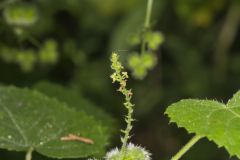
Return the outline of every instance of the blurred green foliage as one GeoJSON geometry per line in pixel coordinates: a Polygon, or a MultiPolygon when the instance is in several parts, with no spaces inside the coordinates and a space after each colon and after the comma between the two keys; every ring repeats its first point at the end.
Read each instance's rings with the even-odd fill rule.
{"type": "MultiPolygon", "coordinates": [[[[240,88],[240,52],[239,43],[240,39],[239,26],[239,1],[215,0],[211,1],[205,0],[174,0],[170,1],[162,0],[156,0],[154,4],[152,22],[152,30],[161,32],[165,37],[161,48],[153,52],[157,56],[152,58],[151,54],[146,57],[137,56],[131,52],[139,49],[133,45],[138,45],[139,41],[135,34],[142,28],[145,16],[146,0],[106,0],[102,1],[96,0],[5,0],[1,0],[0,5],[1,16],[0,21],[0,84],[12,84],[18,86],[33,86],[40,81],[44,80],[63,85],[78,92],[81,96],[86,97],[102,109],[106,111],[117,119],[121,120],[124,113],[121,106],[121,97],[116,94],[109,78],[110,72],[109,54],[113,51],[119,51],[125,66],[138,66],[138,71],[144,73],[142,67],[153,68],[142,81],[131,79],[128,85],[133,86],[134,94],[134,102],[136,106],[136,118],[133,142],[144,146],[153,153],[153,159],[169,159],[189,138],[184,130],[180,130],[173,126],[168,126],[168,122],[163,113],[167,105],[182,98],[211,98],[226,101],[234,92],[240,88]],[[146,59],[146,64],[137,64],[140,58],[146,59]],[[220,48],[223,53],[219,53],[218,48],[220,48]],[[226,36],[220,36],[224,32],[226,36]],[[228,44],[227,46],[220,44],[228,44]]],[[[200,142],[189,154],[182,158],[198,160],[227,160],[229,156],[223,149],[219,149],[209,142],[200,142]],[[209,154],[203,155],[210,150],[209,154]]],[[[0,151],[0,157],[9,160],[21,159],[21,153],[0,151]]],[[[161,36],[149,35],[155,40],[150,44],[153,49],[162,41],[161,36]]],[[[119,144],[119,135],[113,135],[112,145],[119,144]]],[[[33,159],[45,159],[36,154],[33,159]]]]}
{"type": "Polygon", "coordinates": [[[23,3],[12,3],[5,7],[3,13],[5,19],[7,23],[8,24],[14,26],[20,26],[25,27],[33,25],[37,20],[38,19],[38,15],[36,7],[32,5],[23,3]]]}

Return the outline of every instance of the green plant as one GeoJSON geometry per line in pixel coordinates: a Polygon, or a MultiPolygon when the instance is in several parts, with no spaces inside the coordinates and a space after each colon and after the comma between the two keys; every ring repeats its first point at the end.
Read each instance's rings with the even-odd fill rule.
{"type": "Polygon", "coordinates": [[[128,62],[128,66],[131,70],[134,77],[138,79],[143,79],[147,74],[147,72],[155,67],[157,63],[157,56],[155,53],[156,51],[163,42],[164,38],[161,32],[156,31],[152,31],[151,21],[151,17],[153,5],[154,0],[148,0],[145,21],[143,26],[140,30],[133,34],[129,37],[129,43],[133,46],[140,45],[140,51],[138,52],[136,51],[130,54],[127,60],[128,62]]]}
{"type": "Polygon", "coordinates": [[[119,60],[119,57],[117,53],[113,53],[111,57],[111,61],[112,63],[111,67],[114,71],[114,72],[111,76],[111,78],[114,84],[114,82],[118,82],[120,86],[118,90],[120,92],[124,95],[125,100],[124,105],[128,112],[126,117],[125,119],[127,126],[125,130],[121,130],[124,135],[121,139],[122,143],[122,146],[120,151],[117,150],[119,149],[113,149],[115,150],[109,152],[106,157],[107,160],[132,160],[136,159],[143,160],[149,160],[150,158],[149,153],[142,148],[134,146],[133,144],[128,144],[128,141],[130,137],[130,132],[133,126],[132,123],[134,121],[133,116],[132,118],[134,104],[131,103],[132,96],[133,94],[131,89],[127,89],[126,87],[128,75],[128,73],[123,71],[124,68],[119,60]]]}
{"type": "MultiPolygon", "coordinates": [[[[239,141],[240,127],[240,92],[238,92],[230,99],[226,105],[222,103],[216,101],[210,100],[196,100],[192,99],[186,100],[182,100],[169,106],[166,113],[170,118],[170,122],[175,122],[179,127],[183,127],[187,129],[189,133],[194,133],[196,134],[177,154],[172,157],[172,160],[178,160],[198,141],[202,138],[206,137],[210,140],[214,141],[219,147],[225,147],[231,156],[236,156],[240,159],[240,145],[239,141]]],[[[111,68],[115,70],[111,77],[113,80],[113,82],[118,82],[120,85],[119,91],[125,96],[125,101],[124,106],[128,109],[128,114],[125,120],[127,124],[127,128],[123,132],[125,137],[121,139],[123,144],[120,151],[114,150],[109,153],[111,158],[108,160],[121,160],[134,159],[128,154],[127,143],[132,125],[133,117],[132,119],[133,107],[134,105],[130,102],[132,95],[131,89],[126,89],[126,84],[128,76],[127,72],[122,71],[124,68],[120,62],[117,54],[113,52],[111,60],[112,64],[111,68]]],[[[142,160],[147,160],[150,158],[147,156],[142,160]]]]}
{"type": "MultiPolygon", "coordinates": [[[[168,145],[168,152],[173,152],[178,140],[171,135],[167,124],[159,124],[159,114],[154,113],[160,105],[167,104],[180,96],[187,97],[213,97],[225,99],[239,83],[239,49],[234,42],[239,39],[237,32],[239,25],[239,6],[237,1],[231,2],[224,0],[210,2],[206,0],[186,1],[123,0],[108,0],[104,3],[98,0],[72,0],[68,1],[60,0],[43,1],[15,0],[1,0],[0,5],[1,18],[0,23],[0,118],[0,159],[21,159],[32,160],[62,158],[80,158],[103,157],[107,160],[148,160],[152,157],[160,157],[155,159],[167,159],[169,153],[165,155],[161,147],[164,142],[168,145]],[[109,149],[109,144],[117,141],[110,139],[117,127],[116,121],[109,115],[121,116],[119,98],[112,93],[113,89],[109,82],[109,67],[106,63],[107,51],[118,50],[126,50],[129,54],[118,52],[112,55],[113,80],[121,85],[119,90],[124,96],[124,106],[128,113],[125,117],[126,129],[121,130],[121,144],[120,148],[109,149]],[[155,67],[154,74],[149,74],[146,81],[129,81],[128,74],[123,68],[129,69],[133,78],[142,79],[155,67]],[[162,33],[154,30],[153,26],[159,26],[167,37],[162,55],[157,54],[164,40],[162,33]],[[153,155],[148,152],[142,147],[132,144],[130,138],[135,130],[134,138],[138,143],[147,144],[153,155]],[[216,48],[216,53],[210,61],[209,51],[216,48]],[[134,126],[133,112],[139,121],[138,125],[134,126]],[[217,31],[221,30],[216,44],[212,49],[211,44],[215,44],[217,31]],[[133,97],[132,90],[127,88],[130,83],[134,91],[134,105],[132,101],[133,97]],[[156,133],[146,139],[141,136],[147,136],[152,131],[156,133]],[[211,68],[211,62],[215,62],[215,69],[211,68]],[[225,19],[221,24],[225,11],[227,12],[225,19]],[[219,72],[218,76],[214,75],[214,70],[219,72]],[[159,132],[163,130],[167,131],[165,135],[159,132]],[[158,21],[154,24],[151,17],[158,21]],[[144,11],[147,3],[146,17],[144,11]],[[19,87],[8,86],[13,84],[19,87]],[[109,152],[105,153],[108,146],[109,152]]],[[[170,106],[166,112],[171,122],[175,122],[180,127],[186,128],[188,132],[196,134],[177,154],[173,156],[172,160],[184,159],[183,155],[196,143],[201,139],[205,137],[213,141],[220,147],[224,146],[231,156],[239,157],[239,91],[234,96],[226,105],[216,101],[204,100],[183,100],[170,106]]],[[[196,160],[206,159],[215,154],[205,147],[209,154],[197,147],[188,156],[195,152],[196,160]],[[197,157],[202,151],[207,158],[197,157]]]]}
{"type": "Polygon", "coordinates": [[[195,133],[196,135],[176,156],[171,159],[173,160],[177,160],[189,149],[202,137],[206,137],[210,140],[215,142],[219,147],[225,147],[229,153],[231,157],[236,155],[240,159],[240,143],[239,139],[240,129],[240,93],[239,91],[225,104],[211,100],[198,100],[192,99],[182,100],[179,102],[175,103],[168,107],[166,113],[170,118],[170,122],[174,122],[180,127],[186,128],[189,133],[195,133]]]}

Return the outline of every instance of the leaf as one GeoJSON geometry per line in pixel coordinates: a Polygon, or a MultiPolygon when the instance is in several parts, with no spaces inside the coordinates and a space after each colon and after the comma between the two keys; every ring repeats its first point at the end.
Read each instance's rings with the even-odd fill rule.
{"type": "MultiPolygon", "coordinates": [[[[109,130],[113,130],[114,126],[113,125],[114,121],[112,117],[97,106],[91,102],[89,101],[77,92],[76,90],[68,88],[65,87],[60,85],[47,82],[38,82],[33,88],[46,95],[50,97],[55,98],[60,101],[65,102],[67,105],[76,109],[79,110],[86,112],[88,115],[92,115],[93,116],[104,124],[105,124],[106,127],[109,127],[109,130]]],[[[110,137],[110,133],[105,133],[108,134],[109,134],[110,137]]]]}
{"type": "Polygon", "coordinates": [[[107,133],[105,127],[91,116],[90,116],[84,112],[77,111],[60,102],[55,99],[50,98],[36,91],[32,91],[27,89],[21,89],[14,87],[2,87],[1,85],[0,90],[0,148],[17,151],[26,151],[30,148],[32,148],[39,153],[43,155],[55,158],[68,158],[87,157],[87,156],[99,154],[103,152],[108,140],[106,135],[107,133]],[[77,141],[62,141],[61,138],[70,134],[73,134],[91,139],[94,143],[93,145],[87,144],[77,141]]]}
{"type": "Polygon", "coordinates": [[[192,99],[182,100],[179,102],[175,103],[168,107],[166,114],[170,117],[170,121],[177,123],[178,126],[186,128],[189,133],[195,133],[200,136],[206,136],[209,140],[213,140],[219,147],[225,147],[231,156],[235,155],[240,158],[240,102],[240,90],[232,97],[234,98],[230,99],[226,105],[222,103],[216,101],[208,100],[196,100],[192,99]]]}

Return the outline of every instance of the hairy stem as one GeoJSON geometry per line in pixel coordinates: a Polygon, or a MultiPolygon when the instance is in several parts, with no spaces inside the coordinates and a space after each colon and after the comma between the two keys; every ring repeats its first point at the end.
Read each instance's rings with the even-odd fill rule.
{"type": "Polygon", "coordinates": [[[34,148],[30,147],[26,154],[25,160],[32,160],[32,155],[33,149],[34,148]]]}
{"type": "Polygon", "coordinates": [[[122,140],[122,144],[123,142],[122,147],[122,151],[124,152],[127,146],[128,139],[130,138],[130,132],[132,128],[132,124],[133,120],[132,118],[133,108],[132,108],[133,106],[129,107],[126,107],[128,111],[128,113],[125,120],[127,124],[127,126],[125,130],[123,131],[124,135],[123,139],[122,140]]]}
{"type": "Polygon", "coordinates": [[[141,52],[142,54],[145,53],[146,47],[145,33],[146,33],[148,29],[149,31],[150,25],[151,17],[153,5],[153,0],[148,0],[147,8],[146,13],[145,21],[143,30],[143,34],[142,36],[143,38],[141,48],[141,52]]]}
{"type": "Polygon", "coordinates": [[[184,146],[183,147],[178,153],[173,156],[171,160],[179,160],[192,146],[202,138],[201,136],[195,136],[184,146]]]}
{"type": "Polygon", "coordinates": [[[123,71],[124,67],[123,66],[119,60],[119,57],[117,53],[113,53],[111,59],[112,64],[111,67],[115,72],[111,75],[113,82],[117,82],[121,85],[120,86],[118,90],[120,92],[124,95],[125,100],[124,105],[128,112],[126,118],[125,116],[125,121],[127,124],[127,126],[125,130],[122,130],[123,135],[124,134],[123,138],[121,138],[122,144],[121,152],[123,152],[122,156],[123,155],[124,157],[126,150],[128,141],[130,137],[130,132],[132,128],[132,124],[133,120],[132,116],[134,104],[131,103],[132,96],[133,94],[131,90],[132,89],[127,89],[126,85],[127,83],[128,76],[127,72],[125,72],[123,71]]]}

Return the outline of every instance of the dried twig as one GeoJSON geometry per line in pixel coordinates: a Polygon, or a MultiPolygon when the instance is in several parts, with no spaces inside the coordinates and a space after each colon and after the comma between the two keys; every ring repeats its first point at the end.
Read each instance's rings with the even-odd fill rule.
{"type": "Polygon", "coordinates": [[[69,136],[61,137],[61,141],[78,141],[88,144],[94,144],[94,141],[88,138],[83,137],[72,134],[67,135],[69,136]]]}

